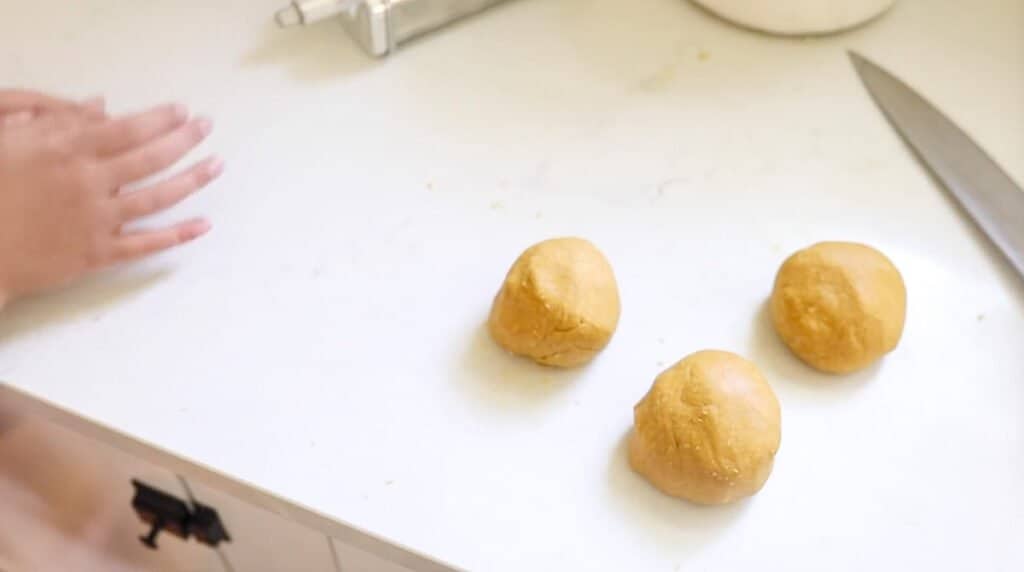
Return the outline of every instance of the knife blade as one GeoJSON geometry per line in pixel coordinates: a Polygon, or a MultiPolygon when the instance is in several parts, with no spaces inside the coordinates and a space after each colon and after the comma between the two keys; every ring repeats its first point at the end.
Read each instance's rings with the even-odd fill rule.
{"type": "Polygon", "coordinates": [[[933,105],[898,78],[852,50],[849,55],[867,90],[888,120],[921,161],[934,175],[1002,253],[1024,280],[1024,192],[990,156],[962,130],[933,105]]]}

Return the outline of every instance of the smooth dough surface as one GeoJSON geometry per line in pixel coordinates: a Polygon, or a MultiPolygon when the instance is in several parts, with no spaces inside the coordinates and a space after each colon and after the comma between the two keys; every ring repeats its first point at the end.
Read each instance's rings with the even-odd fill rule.
{"type": "Polygon", "coordinates": [[[786,345],[806,363],[819,370],[831,373],[847,373],[867,367],[897,346],[903,331],[906,312],[906,290],[901,274],[888,258],[874,248],[860,244],[844,242],[822,242],[795,253],[784,262],[777,274],[770,302],[772,319],[776,330],[786,345]]]}
{"type": "Polygon", "coordinates": [[[781,439],[781,412],[776,396],[755,365],[736,354],[722,351],[706,350],[688,356],[659,375],[650,390],[634,408],[634,430],[629,441],[629,460],[632,468],[664,493],[700,504],[725,504],[753,495],[761,489],[771,472],[781,439]]]}
{"type": "Polygon", "coordinates": [[[617,326],[620,313],[619,293],[612,268],[602,253],[589,241],[578,238],[556,238],[533,245],[520,255],[510,269],[494,301],[488,322],[489,333],[497,343],[510,352],[528,357],[544,365],[569,367],[581,365],[589,361],[608,344],[617,326]]]}

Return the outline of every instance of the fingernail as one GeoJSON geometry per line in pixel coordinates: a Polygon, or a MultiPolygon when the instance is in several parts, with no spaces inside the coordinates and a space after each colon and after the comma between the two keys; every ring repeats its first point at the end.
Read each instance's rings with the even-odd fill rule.
{"type": "Polygon", "coordinates": [[[219,157],[213,157],[210,161],[206,169],[207,176],[211,179],[215,178],[221,175],[224,169],[224,161],[219,157]]]}
{"type": "Polygon", "coordinates": [[[212,130],[213,126],[212,121],[207,118],[200,118],[196,120],[196,126],[201,136],[204,137],[208,136],[212,130]]]}
{"type": "Polygon", "coordinates": [[[170,105],[170,110],[173,117],[177,120],[181,121],[185,121],[189,117],[189,113],[188,108],[184,105],[179,103],[175,103],[170,105]]]}
{"type": "Polygon", "coordinates": [[[209,221],[202,219],[189,226],[184,232],[183,241],[191,241],[205,234],[211,229],[211,225],[209,221]]]}

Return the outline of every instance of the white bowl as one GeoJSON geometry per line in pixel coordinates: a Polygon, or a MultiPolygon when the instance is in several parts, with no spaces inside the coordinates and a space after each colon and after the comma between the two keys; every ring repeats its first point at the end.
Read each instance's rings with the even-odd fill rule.
{"type": "Polygon", "coordinates": [[[833,33],[860,25],[883,13],[893,5],[896,0],[692,0],[725,19],[742,26],[769,33],[785,35],[807,35],[833,33]]]}

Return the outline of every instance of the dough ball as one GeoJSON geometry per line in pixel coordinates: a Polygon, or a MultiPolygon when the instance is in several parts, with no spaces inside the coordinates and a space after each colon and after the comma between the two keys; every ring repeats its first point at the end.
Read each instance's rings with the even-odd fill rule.
{"type": "Polygon", "coordinates": [[[899,271],[882,253],[865,245],[841,242],[822,242],[795,253],[784,262],[777,275],[770,303],[771,314],[775,328],[786,345],[802,360],[813,367],[829,373],[847,373],[866,367],[896,347],[902,334],[906,311],[906,289],[899,271]]]}
{"type": "Polygon", "coordinates": [[[612,268],[600,251],[588,241],[577,238],[559,238],[545,241],[528,248],[514,263],[494,301],[488,323],[490,334],[499,345],[510,352],[531,358],[540,364],[563,367],[578,366],[589,361],[608,344],[617,326],[620,314],[620,299],[612,268]]]}
{"type": "Polygon", "coordinates": [[[761,489],[770,474],[781,437],[780,406],[773,391],[754,364],[730,352],[708,350],[692,354],[660,374],[649,391],[634,409],[634,430],[629,441],[629,459],[631,467],[664,493],[700,504],[725,504],[753,495],[761,489]]]}

